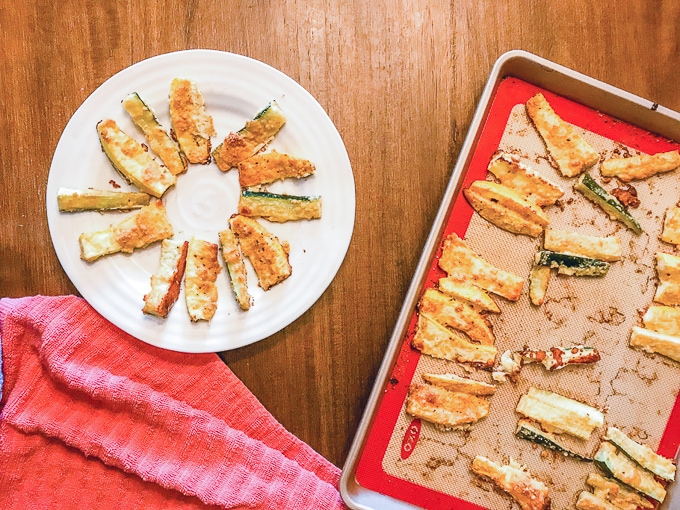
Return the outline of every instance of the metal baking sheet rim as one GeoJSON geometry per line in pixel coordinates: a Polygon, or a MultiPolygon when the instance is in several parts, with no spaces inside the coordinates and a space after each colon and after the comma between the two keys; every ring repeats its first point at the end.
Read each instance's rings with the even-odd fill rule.
{"type": "MultiPolygon", "coordinates": [[[[362,487],[356,480],[356,468],[380,402],[381,396],[390,376],[424,281],[441,240],[441,236],[453,202],[458,193],[462,180],[480,136],[498,86],[505,77],[512,76],[528,82],[611,116],[649,131],[674,140],[680,140],[680,114],[663,106],[607,84],[523,50],[512,50],[501,55],[495,63],[485,86],[439,209],[407,293],[372,390],[343,468],[339,486],[342,498],[349,507],[356,510],[372,510],[383,509],[406,510],[418,508],[410,504],[362,487]]],[[[674,483],[663,506],[659,510],[680,505],[680,492],[674,483]]]]}

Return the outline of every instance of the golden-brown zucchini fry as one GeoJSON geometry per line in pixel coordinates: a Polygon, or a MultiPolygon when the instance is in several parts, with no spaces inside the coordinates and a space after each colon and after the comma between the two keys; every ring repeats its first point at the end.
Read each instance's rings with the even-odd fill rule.
{"type": "Polygon", "coordinates": [[[599,162],[599,154],[584,138],[573,125],[566,122],[557,115],[543,94],[538,93],[526,102],[526,110],[534,125],[544,141],[549,153],[564,177],[574,177],[599,162]]]}
{"type": "Polygon", "coordinates": [[[645,154],[624,158],[616,158],[603,161],[600,167],[601,174],[605,177],[615,177],[622,181],[627,182],[637,179],[643,179],[657,174],[671,171],[680,167],[680,151],[675,150],[673,151],[659,153],[652,155],[645,154]]]}
{"type": "Polygon", "coordinates": [[[191,80],[183,78],[175,78],[171,83],[169,98],[169,106],[173,132],[179,146],[189,162],[205,164],[210,163],[211,147],[211,137],[216,135],[212,118],[207,112],[203,96],[196,83],[191,80]]]}
{"type": "Polygon", "coordinates": [[[151,244],[173,236],[173,229],[167,217],[166,210],[161,200],[156,201],[140,209],[120,222],[100,231],[82,233],[79,238],[81,259],[88,261],[93,261],[105,255],[121,252],[130,253],[134,250],[145,248],[151,244]]]}

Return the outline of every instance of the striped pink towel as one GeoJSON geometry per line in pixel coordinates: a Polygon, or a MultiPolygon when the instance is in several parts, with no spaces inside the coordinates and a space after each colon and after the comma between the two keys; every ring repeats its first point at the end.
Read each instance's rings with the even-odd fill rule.
{"type": "Polygon", "coordinates": [[[79,297],[36,297],[0,300],[0,328],[4,377],[0,407],[0,509],[145,508],[313,509],[317,510],[345,508],[336,489],[340,470],[282,427],[215,354],[184,354],[163,350],[136,340],[109,323],[79,297]]]}

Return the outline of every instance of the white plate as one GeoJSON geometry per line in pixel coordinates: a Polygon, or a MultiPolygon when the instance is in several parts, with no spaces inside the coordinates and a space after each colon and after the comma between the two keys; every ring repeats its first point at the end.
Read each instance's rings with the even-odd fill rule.
{"type": "MultiPolygon", "coordinates": [[[[236,348],[264,339],[290,324],[312,306],[330,284],[343,261],[352,236],[355,211],[355,192],[353,175],[346,149],[333,123],[315,99],[295,81],[270,66],[243,56],[211,50],[188,50],[154,57],[136,64],[112,76],[88,97],[68,123],[55,150],[47,186],[47,216],[53,245],[64,270],[83,297],[104,317],[131,335],[155,346],[182,352],[216,352],[236,348]],[[181,76],[195,80],[204,96],[208,111],[213,117],[217,136],[213,138],[213,148],[231,131],[238,130],[272,99],[277,101],[288,120],[269,148],[311,160],[316,166],[316,174],[306,179],[279,181],[269,191],[322,196],[322,219],[281,224],[262,222],[283,241],[290,243],[291,277],[264,293],[248,263],[249,288],[255,303],[247,313],[240,310],[236,304],[224,268],[218,279],[219,305],[212,322],[190,323],[183,292],[165,321],[141,313],[144,293],[148,293],[151,275],[157,268],[161,246],[157,244],[129,255],[114,254],[90,263],[80,260],[78,237],[82,232],[103,229],[131,213],[59,213],[56,199],[58,187],[113,189],[112,180],[124,189],[131,189],[116,172],[101,149],[94,125],[103,118],[114,118],[125,132],[143,141],[120,102],[129,93],[135,91],[152,107],[163,126],[169,129],[168,95],[171,79],[181,76]]],[[[177,238],[186,240],[194,236],[218,243],[217,232],[226,228],[229,216],[236,212],[240,189],[236,170],[223,173],[214,165],[191,165],[163,198],[177,238]]]]}

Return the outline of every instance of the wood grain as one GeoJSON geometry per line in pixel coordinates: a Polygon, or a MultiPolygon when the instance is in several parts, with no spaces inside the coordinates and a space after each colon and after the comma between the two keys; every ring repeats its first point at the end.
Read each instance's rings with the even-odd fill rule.
{"type": "Polygon", "coordinates": [[[680,74],[680,3],[669,0],[647,3],[630,0],[594,2],[574,0],[550,3],[520,0],[514,2],[419,0],[370,2],[317,0],[273,2],[264,0],[198,1],[49,2],[29,0],[0,7],[0,89],[3,93],[3,113],[0,119],[2,176],[0,238],[0,296],[76,294],[52,250],[45,212],[45,188],[52,155],[63,128],[83,100],[111,75],[138,61],[161,53],[191,48],[211,48],[243,54],[276,67],[303,85],[325,108],[345,141],[354,171],[357,204],[354,236],[344,263],[330,288],[306,314],[282,331],[257,344],[221,355],[225,361],[282,424],[340,467],[344,461],[405,294],[493,61],[509,49],[524,49],[671,108],[680,111],[677,78],[680,74]]]}

